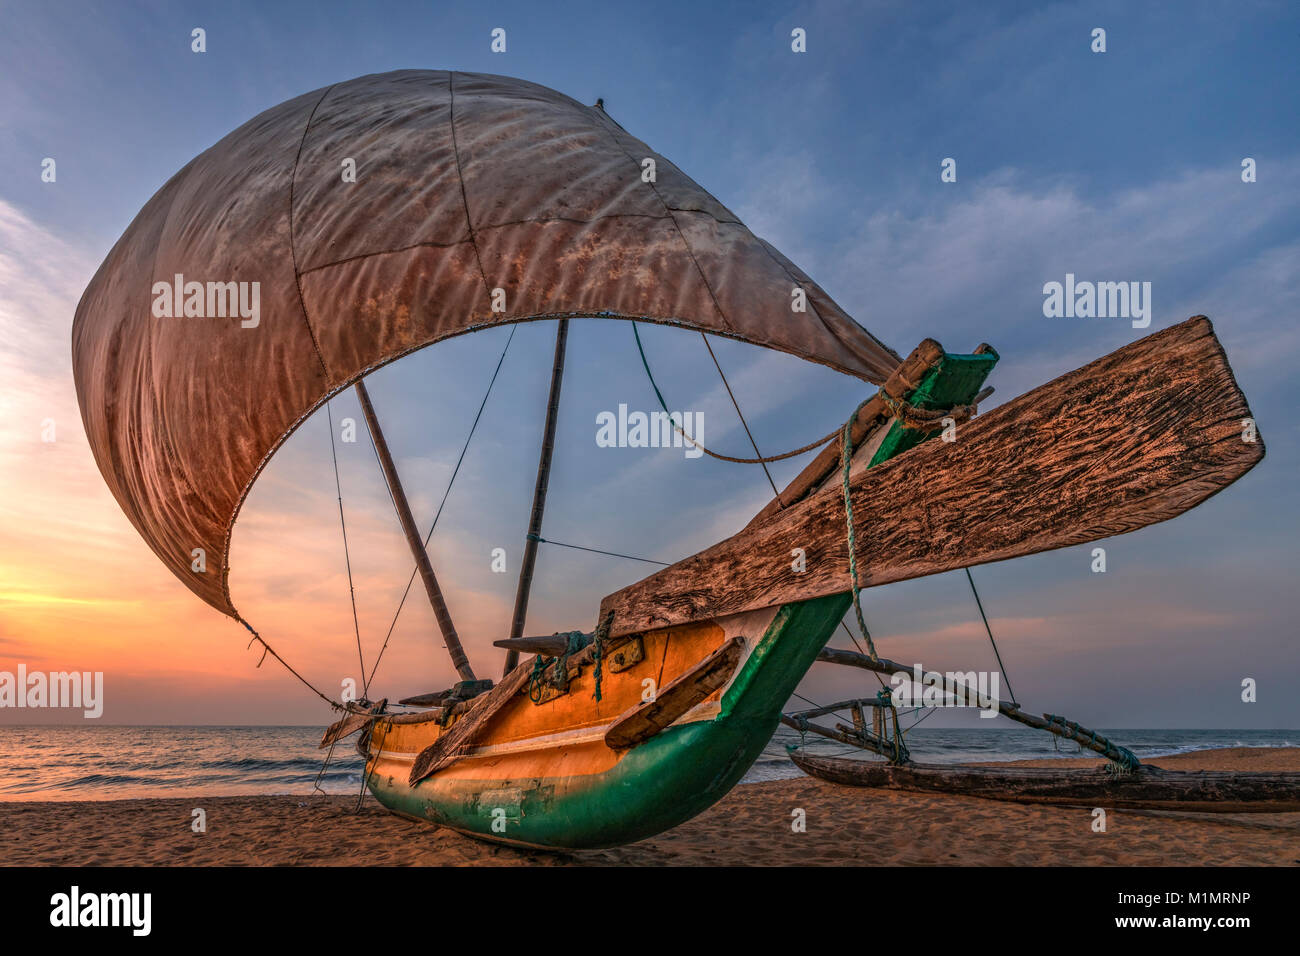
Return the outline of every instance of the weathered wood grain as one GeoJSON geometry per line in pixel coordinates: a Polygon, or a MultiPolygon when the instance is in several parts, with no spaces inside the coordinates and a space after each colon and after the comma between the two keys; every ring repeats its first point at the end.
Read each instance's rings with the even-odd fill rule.
{"type": "Polygon", "coordinates": [[[635,705],[616,718],[605,734],[605,744],[615,750],[628,748],[659,733],[727,683],[739,662],[744,644],[744,637],[734,636],[696,665],[660,689],[653,700],[635,705]]]}
{"type": "Polygon", "coordinates": [[[568,637],[564,634],[555,634],[551,635],[501,639],[493,642],[493,646],[504,649],[528,653],[541,654],[552,657],[558,656],[564,652],[568,645],[568,637]]]}
{"type": "Polygon", "coordinates": [[[329,726],[324,733],[318,748],[322,749],[328,747],[339,740],[343,739],[360,730],[372,721],[374,717],[358,714],[348,714],[347,716],[329,726]]]}
{"type": "Polygon", "coordinates": [[[368,725],[379,715],[385,711],[387,704],[387,697],[376,703],[349,703],[345,708],[348,712],[344,717],[327,728],[318,747],[323,749],[355,733],[368,725]]]}
{"type": "Polygon", "coordinates": [[[1275,772],[1171,771],[1145,765],[1130,775],[1111,775],[1102,768],[1080,770],[1010,767],[958,767],[920,764],[894,765],[880,762],[814,755],[795,749],[790,758],[809,775],[848,786],[955,794],[1016,802],[1054,804],[1123,809],[1187,810],[1228,813],[1300,811],[1300,773],[1275,772]]]}
{"type": "MultiPolygon", "coordinates": [[[[867,587],[1083,543],[1131,531],[1181,514],[1239,478],[1264,456],[1263,441],[1244,442],[1242,420],[1252,416],[1207,318],[1201,315],[1133,343],[979,417],[960,429],[957,442],[929,441],[889,461],[855,475],[851,484],[860,586],[867,587]]],[[[843,497],[840,488],[828,487],[766,521],[603,599],[600,614],[615,613],[615,634],[677,624],[848,591],[850,587],[843,497]],[[804,548],[807,571],[792,571],[791,549],[804,548]]]]}
{"type": "Polygon", "coordinates": [[[419,754],[414,762],[408,780],[413,785],[453,763],[473,746],[475,741],[488,727],[491,717],[509,702],[512,697],[528,683],[532,668],[531,659],[520,664],[491,690],[474,698],[469,707],[449,729],[445,731],[428,747],[419,754]]]}

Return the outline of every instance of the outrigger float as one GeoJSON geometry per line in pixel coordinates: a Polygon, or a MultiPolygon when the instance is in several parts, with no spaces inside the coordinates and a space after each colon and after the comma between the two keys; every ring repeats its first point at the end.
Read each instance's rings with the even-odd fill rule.
{"type": "Polygon", "coordinates": [[[1234,482],[1264,456],[1262,441],[1242,439],[1250,411],[1207,319],[1199,316],[1141,339],[976,418],[998,352],[986,345],[955,355],[929,339],[901,358],[843,312],[818,285],[689,178],[595,107],[524,81],[480,74],[405,71],[356,79],[293,99],[262,114],[202,154],[158,191],[116,245],[80,300],[73,335],[74,370],[87,435],[104,477],[126,513],[163,562],[204,601],[245,624],[265,653],[281,658],[236,609],[228,588],[230,528],[256,476],[286,438],[341,389],[355,388],[419,576],[460,681],[451,689],[401,701],[326,701],[343,712],[321,746],[359,732],[368,789],[393,812],[499,842],[547,848],[607,847],[651,836],[690,818],[720,799],[745,773],[779,725],[788,699],[864,588],[1093,541],[1174,517],[1234,482]],[[662,323],[787,352],[871,383],[847,423],[800,452],[823,446],[801,473],[736,535],[604,598],[588,632],[524,637],[533,571],[538,551],[571,317],[662,323]],[[479,678],[466,656],[363,380],[374,369],[451,336],[545,318],[558,326],[533,505],[500,682],[479,678]],[[153,317],[147,294],[155,279],[178,274],[261,283],[261,324],[251,330],[232,320],[153,317]],[[340,181],[338,157],[360,155],[356,183],[340,181]],[[198,548],[217,573],[195,572],[198,548]],[[644,158],[654,158],[657,176],[643,179],[644,158]],[[808,304],[792,312],[792,292],[808,304]]]}

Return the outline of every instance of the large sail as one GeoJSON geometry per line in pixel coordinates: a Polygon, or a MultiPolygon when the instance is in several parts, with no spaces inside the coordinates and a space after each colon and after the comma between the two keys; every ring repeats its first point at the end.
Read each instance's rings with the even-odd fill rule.
{"type": "Polygon", "coordinates": [[[595,108],[535,84],[498,76],[434,71],[402,71],[359,78],[289,100],[246,123],[187,165],[149,201],[110,253],[81,298],[73,328],[74,375],[89,442],[105,479],[138,531],[173,572],[210,605],[234,615],[227,579],[230,529],[249,487],[276,448],[330,395],[405,353],[457,334],[511,322],[570,316],[648,320],[714,333],[787,352],[879,384],[900,359],[841,310],[820,287],[673,165],[595,108]],[[196,549],[203,550],[208,570],[195,571],[196,549]]]}

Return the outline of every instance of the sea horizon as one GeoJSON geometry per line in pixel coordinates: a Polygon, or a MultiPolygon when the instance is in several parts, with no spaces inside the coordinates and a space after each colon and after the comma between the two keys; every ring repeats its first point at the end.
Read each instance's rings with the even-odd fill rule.
{"type": "MultiPolygon", "coordinates": [[[[0,766],[9,770],[0,786],[0,802],[58,802],[264,795],[361,794],[364,764],[351,739],[338,743],[326,767],[326,751],[318,748],[322,725],[12,725],[0,727],[0,766]]],[[[1094,756],[1071,743],[1029,728],[920,728],[907,733],[914,759],[927,763],[952,764],[1094,756]]],[[[1285,728],[1113,728],[1098,731],[1145,759],[1198,751],[1239,747],[1281,748],[1300,745],[1300,730],[1285,728]]],[[[798,732],[780,727],[743,778],[741,784],[798,778],[803,775],[787,756],[787,746],[805,746],[810,752],[827,756],[871,756],[846,745],[809,734],[802,742],[798,732]]]]}

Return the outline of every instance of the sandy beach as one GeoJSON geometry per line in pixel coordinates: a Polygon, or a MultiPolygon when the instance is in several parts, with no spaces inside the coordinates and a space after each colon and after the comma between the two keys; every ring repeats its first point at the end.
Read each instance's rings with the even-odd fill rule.
{"type": "MultiPolygon", "coordinates": [[[[853,789],[804,778],[739,786],[708,812],[666,833],[622,848],[556,853],[497,846],[392,816],[368,796],[358,812],[356,797],[292,796],[175,798],[78,802],[0,803],[0,857],[6,865],[545,865],[1076,865],[1099,866],[1172,865],[1294,865],[1300,862],[1300,813],[1234,815],[1112,811],[1105,834],[1093,832],[1090,810],[1026,805],[972,798],[853,789]],[[191,831],[192,810],[206,811],[207,833],[191,831]],[[792,811],[806,811],[807,832],[792,832],[792,811]]],[[[1167,769],[1300,771],[1300,748],[1231,748],[1149,760],[1167,769]]],[[[1090,765],[1090,760],[1017,761],[1022,766],[1090,765]]]]}

